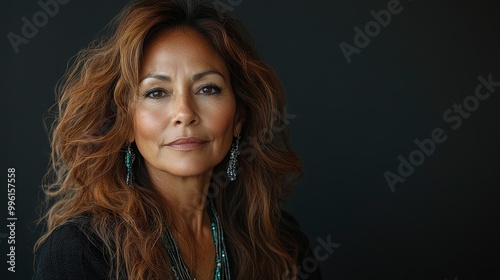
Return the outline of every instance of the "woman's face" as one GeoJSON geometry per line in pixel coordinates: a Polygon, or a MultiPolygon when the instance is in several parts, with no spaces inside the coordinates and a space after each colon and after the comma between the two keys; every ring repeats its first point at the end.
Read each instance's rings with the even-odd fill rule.
{"type": "Polygon", "coordinates": [[[223,60],[212,46],[202,36],[192,29],[184,27],[163,32],[146,47],[140,71],[139,91],[134,101],[133,116],[134,133],[132,137],[144,159],[149,175],[155,178],[161,178],[170,175],[181,177],[188,177],[209,174],[215,165],[221,162],[229,150],[233,137],[239,134],[242,122],[236,121],[236,104],[231,85],[229,72],[223,60]]]}

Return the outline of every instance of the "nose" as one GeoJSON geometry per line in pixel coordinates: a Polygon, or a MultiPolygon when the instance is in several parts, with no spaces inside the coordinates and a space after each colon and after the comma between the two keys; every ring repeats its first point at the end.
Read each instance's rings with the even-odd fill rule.
{"type": "Polygon", "coordinates": [[[176,95],[174,94],[173,102],[171,107],[172,113],[172,122],[174,126],[183,126],[196,125],[199,121],[199,117],[197,113],[197,108],[192,95],[188,92],[183,92],[176,95]]]}

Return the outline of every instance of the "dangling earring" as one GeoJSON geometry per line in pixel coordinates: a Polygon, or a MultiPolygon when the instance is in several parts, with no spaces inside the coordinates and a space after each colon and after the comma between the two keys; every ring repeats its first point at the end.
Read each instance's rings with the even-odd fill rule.
{"type": "Polygon", "coordinates": [[[232,181],[236,180],[237,172],[236,168],[237,162],[237,158],[240,154],[239,147],[240,134],[236,138],[236,140],[232,143],[230,153],[230,157],[227,170],[227,173],[229,177],[230,181],[232,181]]]}
{"type": "Polygon", "coordinates": [[[125,157],[125,162],[127,170],[126,180],[126,184],[131,187],[132,185],[132,165],[135,159],[135,154],[132,149],[131,147],[131,143],[127,142],[127,149],[125,157]]]}

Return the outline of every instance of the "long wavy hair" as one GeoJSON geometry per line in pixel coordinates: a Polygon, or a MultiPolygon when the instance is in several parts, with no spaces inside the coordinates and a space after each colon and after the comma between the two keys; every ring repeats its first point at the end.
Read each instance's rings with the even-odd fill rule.
{"type": "Polygon", "coordinates": [[[35,251],[58,226],[78,217],[88,217],[91,230],[101,241],[111,264],[110,277],[135,279],[171,279],[168,256],[162,242],[162,236],[168,228],[174,228],[170,210],[150,183],[139,151],[132,145],[138,158],[134,166],[134,187],[126,185],[126,167],[124,163],[125,141],[132,132],[132,97],[137,90],[139,79],[139,71],[145,46],[164,30],[180,27],[188,27],[200,33],[218,52],[227,64],[237,104],[237,112],[245,119],[241,137],[238,179],[231,183],[226,174],[228,156],[214,168],[208,197],[212,199],[220,216],[229,245],[230,265],[236,279],[278,279],[285,275],[296,276],[298,255],[301,251],[294,227],[284,219],[280,206],[291,194],[293,183],[301,172],[300,161],[290,147],[286,130],[285,95],[284,90],[275,73],[258,55],[252,42],[241,22],[218,10],[210,3],[186,1],[148,0],[132,2],[117,16],[109,27],[110,32],[94,41],[89,47],[79,52],[57,87],[57,115],[51,130],[52,148],[51,167],[46,178],[45,191],[47,199],[47,209],[41,220],[46,222],[47,232],[36,242],[35,251]]]}

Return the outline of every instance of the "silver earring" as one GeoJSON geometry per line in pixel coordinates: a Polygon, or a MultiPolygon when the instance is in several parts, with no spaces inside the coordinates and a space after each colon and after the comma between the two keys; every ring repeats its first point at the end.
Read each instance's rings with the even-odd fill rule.
{"type": "Polygon", "coordinates": [[[227,173],[230,180],[231,181],[232,181],[236,180],[237,172],[236,168],[237,162],[237,157],[240,155],[239,146],[240,135],[238,135],[233,143],[232,142],[230,153],[230,157],[227,169],[227,173]]]}
{"type": "Polygon", "coordinates": [[[132,165],[135,159],[135,154],[132,149],[131,147],[131,143],[128,143],[127,141],[127,149],[125,157],[125,162],[127,170],[126,180],[126,184],[129,186],[133,185],[132,184],[132,165]]]}

